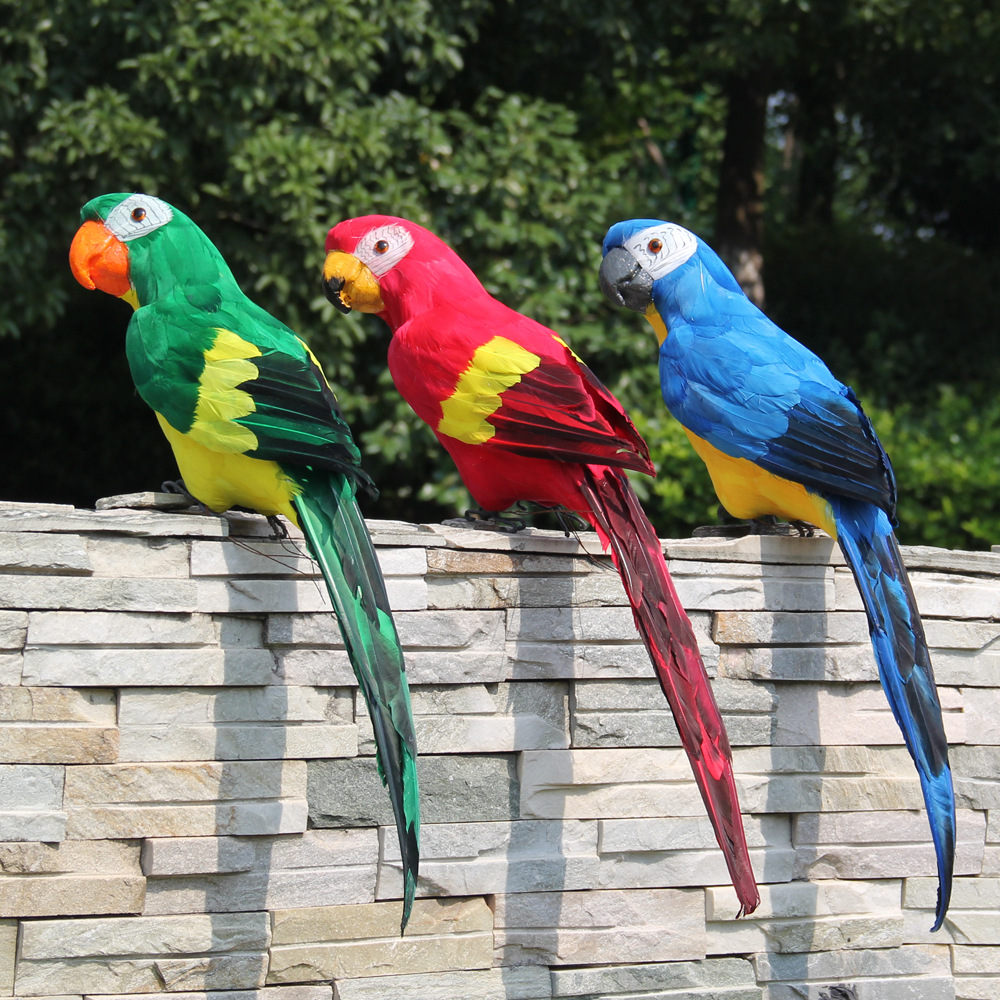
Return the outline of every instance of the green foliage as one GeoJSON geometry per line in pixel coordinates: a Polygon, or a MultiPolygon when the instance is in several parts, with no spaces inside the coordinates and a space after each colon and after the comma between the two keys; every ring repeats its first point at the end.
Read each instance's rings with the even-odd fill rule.
{"type": "Polygon", "coordinates": [[[373,317],[337,314],[321,295],[319,276],[326,230],[342,218],[379,211],[414,218],[450,241],[498,298],[556,328],[623,401],[649,444],[660,475],[634,479],[660,532],[679,535],[717,516],[708,476],[658,397],[655,338],[640,317],[610,309],[596,287],[600,240],[610,222],[636,215],[673,218],[711,238],[728,77],[766,68],[774,94],[766,280],[771,313],[857,388],[881,431],[898,471],[902,539],[982,547],[1000,539],[995,468],[1000,295],[998,18],[987,1],[813,0],[605,0],[524,5],[510,0],[138,0],[0,0],[0,262],[6,281],[0,312],[0,430],[7,444],[0,497],[92,503],[97,496],[155,486],[174,475],[172,460],[153,420],[134,397],[121,354],[128,307],[75,285],[65,261],[81,204],[107,191],[146,190],[179,205],[217,242],[247,293],[298,331],[319,353],[383,495],[369,515],[437,520],[469,502],[450,460],[395,392],[384,365],[388,331],[373,317]],[[823,142],[834,145],[836,225],[807,226],[795,206],[802,165],[823,142]],[[66,447],[79,424],[88,429],[87,442],[66,447]]]}

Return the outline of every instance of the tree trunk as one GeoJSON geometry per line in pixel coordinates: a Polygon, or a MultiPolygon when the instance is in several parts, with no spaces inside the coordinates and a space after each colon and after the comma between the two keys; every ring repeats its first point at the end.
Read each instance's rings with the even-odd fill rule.
{"type": "Polygon", "coordinates": [[[764,303],[763,259],[762,246],[766,111],[769,92],[769,75],[768,70],[758,69],[745,74],[730,76],[727,82],[728,105],[718,190],[715,235],[716,250],[731,269],[748,296],[761,307],[764,303]]]}

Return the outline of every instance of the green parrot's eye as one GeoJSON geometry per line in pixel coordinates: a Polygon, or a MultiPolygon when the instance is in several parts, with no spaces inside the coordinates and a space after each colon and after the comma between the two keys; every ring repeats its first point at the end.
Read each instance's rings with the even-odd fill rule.
{"type": "Polygon", "coordinates": [[[136,207],[131,213],[131,217],[133,221],[140,222],[146,217],[146,210],[141,207],[136,207]]]}
{"type": "Polygon", "coordinates": [[[649,252],[653,254],[659,253],[663,249],[663,244],[661,240],[655,238],[649,241],[648,248],[649,252]]]}
{"type": "Polygon", "coordinates": [[[389,248],[389,242],[383,239],[378,241],[377,241],[374,247],[376,253],[383,254],[387,252],[389,248]]]}

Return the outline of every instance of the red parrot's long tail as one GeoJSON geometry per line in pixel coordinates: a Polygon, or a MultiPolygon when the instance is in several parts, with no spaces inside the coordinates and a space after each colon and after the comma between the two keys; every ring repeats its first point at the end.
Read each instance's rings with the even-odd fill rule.
{"type": "Polygon", "coordinates": [[[590,509],[581,512],[594,526],[620,573],[637,625],[655,667],[661,685],[669,703],[741,905],[741,915],[751,913],[759,904],[759,894],[750,862],[733,774],[729,741],[689,619],[680,602],[666,565],[661,544],[623,471],[605,466],[587,466],[580,488],[590,509]]]}

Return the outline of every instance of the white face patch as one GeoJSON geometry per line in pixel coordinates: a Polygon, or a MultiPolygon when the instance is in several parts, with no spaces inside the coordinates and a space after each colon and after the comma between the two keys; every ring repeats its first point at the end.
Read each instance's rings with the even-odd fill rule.
{"type": "Polygon", "coordinates": [[[401,224],[393,223],[377,227],[364,234],[358,241],[354,250],[354,256],[364,263],[377,277],[381,277],[398,264],[407,254],[413,245],[413,237],[401,224]]]}
{"type": "Polygon", "coordinates": [[[655,280],[668,274],[692,257],[697,249],[697,236],[680,226],[668,222],[643,229],[624,243],[624,248],[631,253],[642,267],[655,280]]]}
{"type": "Polygon", "coordinates": [[[134,194],[117,205],[109,214],[105,222],[106,227],[121,241],[127,242],[146,235],[167,224],[173,217],[173,211],[170,206],[161,200],[150,195],[134,194]]]}

